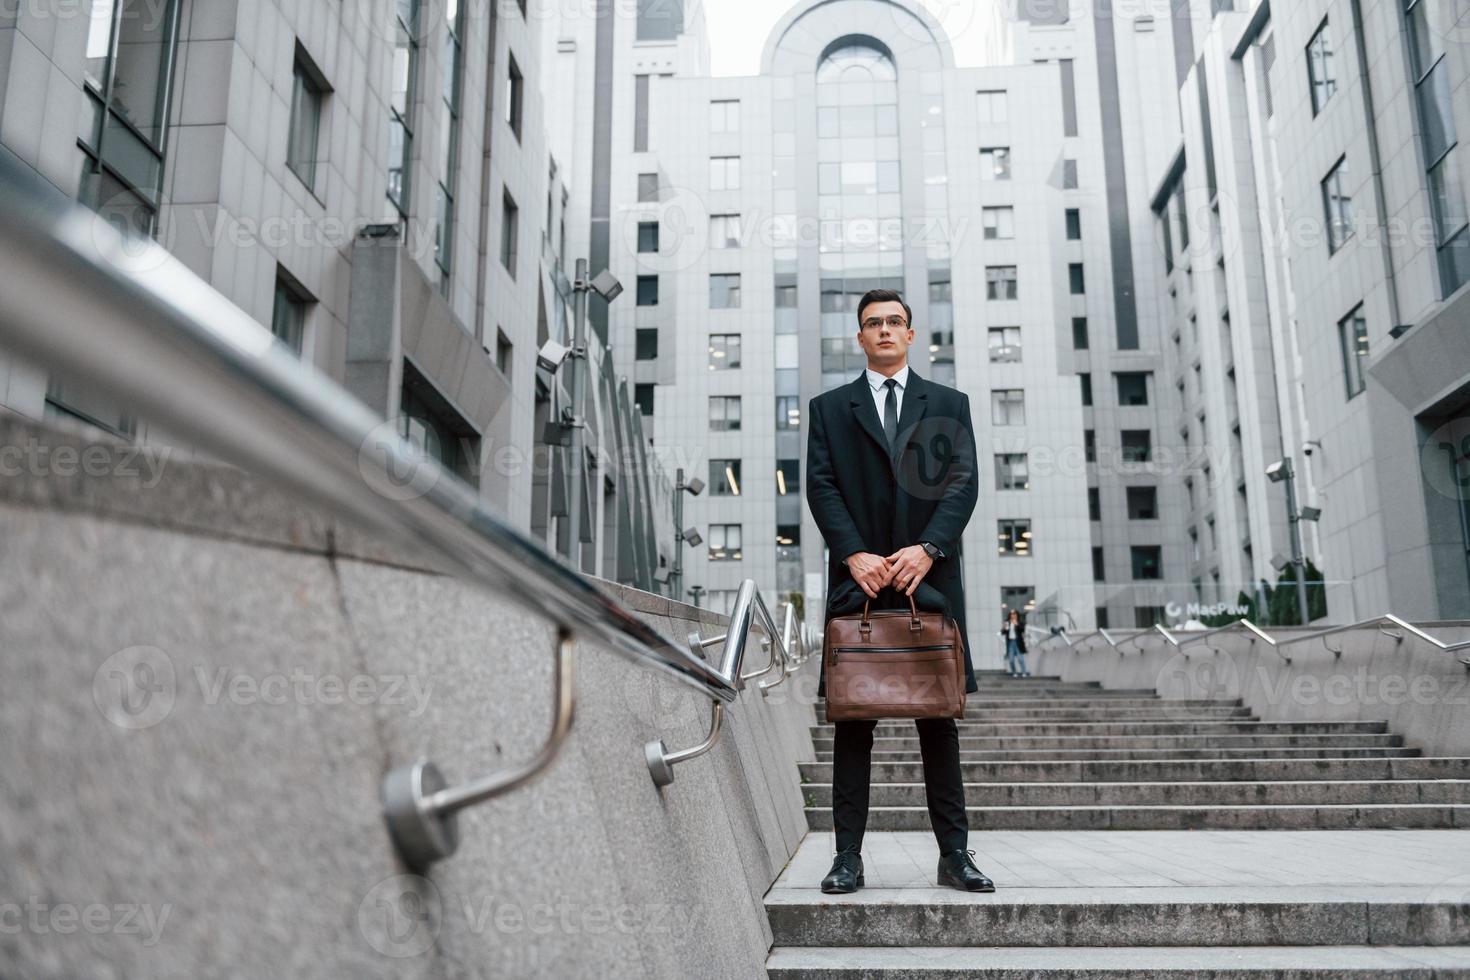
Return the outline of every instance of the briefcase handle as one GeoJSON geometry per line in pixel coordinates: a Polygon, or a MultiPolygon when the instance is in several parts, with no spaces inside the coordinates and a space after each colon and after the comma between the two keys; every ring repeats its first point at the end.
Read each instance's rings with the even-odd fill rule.
{"type": "MultiPolygon", "coordinates": [[[[871,632],[871,626],[869,622],[869,608],[871,599],[867,599],[864,604],[859,630],[864,640],[869,639],[871,632]]],[[[921,632],[922,624],[919,618],[913,594],[907,596],[911,609],[910,632],[921,632]]]]}

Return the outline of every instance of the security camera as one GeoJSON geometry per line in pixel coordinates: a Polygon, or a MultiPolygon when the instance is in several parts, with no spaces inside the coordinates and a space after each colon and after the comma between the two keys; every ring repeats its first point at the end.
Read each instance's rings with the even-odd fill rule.
{"type": "Polygon", "coordinates": [[[1301,448],[1304,455],[1310,457],[1316,449],[1321,448],[1321,442],[1316,440],[1310,440],[1303,443],[1301,448]]]}

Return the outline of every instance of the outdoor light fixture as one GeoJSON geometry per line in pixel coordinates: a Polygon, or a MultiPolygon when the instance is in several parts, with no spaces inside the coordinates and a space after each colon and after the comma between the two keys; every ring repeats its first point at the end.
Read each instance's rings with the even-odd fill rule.
{"type": "Polygon", "coordinates": [[[1267,467],[1265,472],[1271,482],[1281,482],[1292,475],[1290,459],[1282,459],[1267,467]]]}
{"type": "Polygon", "coordinates": [[[655,581],[662,583],[667,582],[670,576],[670,570],[665,566],[662,565],[654,569],[653,574],[655,581]]]}
{"type": "Polygon", "coordinates": [[[607,302],[611,302],[623,291],[623,287],[617,278],[611,274],[609,270],[605,269],[591,279],[589,284],[593,290],[607,302]]]}
{"type": "Polygon", "coordinates": [[[690,494],[696,496],[701,493],[705,485],[701,479],[695,477],[683,485],[683,489],[687,490],[690,494]]]}
{"type": "Polygon", "coordinates": [[[683,540],[691,547],[698,546],[703,540],[696,528],[690,527],[685,530],[682,535],[683,540]]]}
{"type": "Polygon", "coordinates": [[[1271,557],[1271,565],[1279,574],[1286,566],[1290,564],[1290,560],[1278,552],[1271,557]]]}
{"type": "Polygon", "coordinates": [[[1319,520],[1322,512],[1320,508],[1311,506],[1302,506],[1300,515],[1301,519],[1315,522],[1319,520]]]}
{"type": "Polygon", "coordinates": [[[547,340],[538,351],[537,358],[538,367],[552,373],[556,373],[571,352],[571,348],[561,344],[554,340],[547,340]]]}

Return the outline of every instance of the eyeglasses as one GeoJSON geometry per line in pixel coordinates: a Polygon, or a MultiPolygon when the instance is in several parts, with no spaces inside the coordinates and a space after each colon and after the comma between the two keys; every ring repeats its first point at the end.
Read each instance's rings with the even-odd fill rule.
{"type": "Polygon", "coordinates": [[[908,325],[905,317],[894,315],[884,318],[872,317],[862,321],[862,327],[870,329],[877,329],[886,323],[890,328],[897,329],[903,329],[908,325]]]}

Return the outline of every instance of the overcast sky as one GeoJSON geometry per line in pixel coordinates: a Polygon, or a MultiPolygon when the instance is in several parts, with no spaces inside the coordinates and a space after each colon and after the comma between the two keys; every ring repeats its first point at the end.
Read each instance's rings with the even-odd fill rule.
{"type": "MultiPolygon", "coordinates": [[[[711,73],[716,76],[753,75],[759,72],[761,52],[770,30],[786,11],[794,5],[794,0],[701,0],[705,11],[711,56],[711,73]]],[[[950,35],[957,66],[973,66],[981,63],[979,30],[972,0],[918,0],[932,11],[950,35]]]]}

